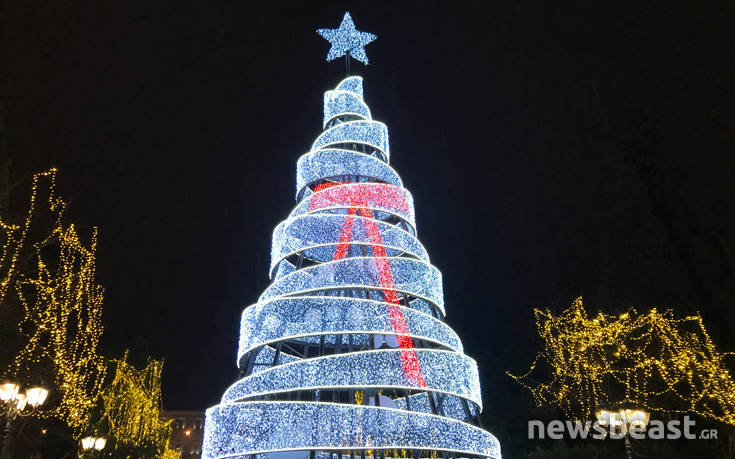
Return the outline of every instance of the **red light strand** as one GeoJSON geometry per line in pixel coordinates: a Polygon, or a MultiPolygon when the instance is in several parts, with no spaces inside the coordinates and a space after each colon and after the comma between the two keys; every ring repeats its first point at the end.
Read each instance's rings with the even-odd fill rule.
{"type": "Polygon", "coordinates": [[[340,239],[333,260],[338,260],[347,256],[356,214],[366,217],[365,224],[384,291],[385,301],[390,304],[388,311],[393,328],[396,333],[399,348],[404,350],[399,354],[405,375],[420,388],[426,385],[408,328],[405,318],[399,307],[400,303],[396,290],[389,259],[378,227],[373,218],[372,212],[368,207],[368,201],[407,211],[408,207],[404,194],[399,194],[393,189],[381,184],[368,184],[378,186],[367,187],[363,184],[353,184],[323,193],[319,192],[344,183],[334,182],[327,182],[315,186],[315,193],[310,202],[310,210],[326,207],[334,203],[349,203],[348,216],[343,224],[340,239]]]}

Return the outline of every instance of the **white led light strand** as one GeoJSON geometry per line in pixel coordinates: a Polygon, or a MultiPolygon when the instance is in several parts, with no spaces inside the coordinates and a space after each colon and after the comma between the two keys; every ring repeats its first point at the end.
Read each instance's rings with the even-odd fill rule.
{"type": "Polygon", "coordinates": [[[342,90],[331,90],[324,93],[324,111],[323,128],[326,128],[327,124],[336,117],[349,114],[367,120],[371,120],[371,114],[369,109],[360,96],[354,92],[342,90]]]}
{"type": "MultiPolygon", "coordinates": [[[[372,387],[378,388],[419,389],[402,371],[400,349],[382,349],[352,353],[332,355],[315,358],[299,360],[279,365],[241,379],[230,387],[223,396],[222,402],[232,402],[272,393],[319,388],[324,389],[356,389],[372,387]]],[[[468,356],[454,352],[425,349],[416,349],[416,353],[422,368],[427,390],[455,395],[469,400],[481,408],[480,390],[476,363],[468,356]],[[447,372],[446,368],[451,368],[452,372],[447,372]]]]}
{"type": "Polygon", "coordinates": [[[376,157],[364,153],[341,149],[328,148],[307,153],[300,158],[297,163],[297,199],[301,198],[305,192],[304,188],[308,185],[325,179],[338,180],[342,177],[352,175],[373,181],[389,183],[401,187],[402,183],[399,176],[391,166],[376,157]]]}
{"type": "Polygon", "coordinates": [[[350,121],[338,124],[324,131],[315,141],[312,146],[312,150],[348,143],[358,143],[367,145],[379,151],[384,154],[388,163],[390,155],[387,126],[382,123],[371,120],[358,120],[356,121],[350,121]]]}
{"type": "MultiPolygon", "coordinates": [[[[281,260],[296,253],[303,252],[308,258],[323,262],[332,261],[346,218],[353,218],[355,222],[352,229],[352,237],[348,244],[357,245],[371,245],[371,240],[364,217],[359,216],[351,217],[345,214],[309,214],[298,216],[283,222],[274,230],[271,255],[271,276],[281,260]]],[[[384,247],[389,251],[388,256],[395,256],[408,255],[428,262],[429,258],[425,249],[415,236],[397,226],[379,221],[374,221],[374,225],[379,229],[384,247]]]]}
{"type": "MultiPolygon", "coordinates": [[[[351,289],[382,288],[378,281],[379,271],[375,257],[353,257],[324,263],[299,270],[277,279],[264,291],[258,302],[262,302],[277,297],[297,295],[303,293],[334,289],[351,289]]],[[[392,270],[396,291],[423,298],[436,305],[444,315],[444,305],[441,273],[437,268],[423,261],[404,258],[388,258],[387,262],[392,270]]]]}
{"type": "Polygon", "coordinates": [[[367,183],[357,183],[355,184],[343,184],[324,189],[304,197],[294,208],[288,217],[292,218],[309,213],[340,213],[345,214],[352,206],[353,199],[360,198],[365,200],[365,204],[359,207],[369,209],[374,212],[379,212],[389,214],[405,220],[415,229],[415,216],[412,195],[404,188],[389,184],[367,183]]]}
{"type": "Polygon", "coordinates": [[[500,458],[500,446],[494,436],[479,428],[452,418],[396,409],[370,406],[362,406],[316,402],[256,402],[226,403],[207,409],[207,420],[213,427],[205,426],[203,457],[244,457],[250,454],[311,449],[333,451],[380,449],[436,449],[483,457],[500,458]]]}
{"type": "MultiPolygon", "coordinates": [[[[256,304],[244,310],[241,321],[241,331],[238,352],[238,363],[245,354],[258,347],[280,340],[297,340],[302,337],[307,342],[318,342],[317,336],[328,335],[327,342],[331,344],[335,339],[334,334],[386,334],[394,332],[387,309],[389,304],[384,302],[357,298],[325,297],[305,297],[278,299],[256,304]]],[[[455,332],[445,323],[425,313],[409,307],[400,307],[406,320],[411,337],[431,341],[461,353],[462,345],[455,332]]],[[[343,343],[347,345],[348,337],[342,336],[343,343]]]]}

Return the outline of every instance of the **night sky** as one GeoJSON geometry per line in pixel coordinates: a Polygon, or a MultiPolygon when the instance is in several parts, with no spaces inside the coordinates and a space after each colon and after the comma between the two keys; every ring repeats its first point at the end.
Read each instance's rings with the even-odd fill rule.
{"type": "Polygon", "coordinates": [[[443,275],[448,319],[480,366],[489,431],[524,429],[531,400],[503,371],[525,372],[540,343],[534,332],[532,307],[547,306],[559,311],[581,294],[588,308],[616,312],[631,306],[672,308],[682,314],[700,311],[718,346],[735,351],[735,263],[735,7],[725,2],[579,2],[575,7],[523,0],[487,3],[483,9],[458,3],[252,2],[55,2],[35,1],[6,2],[0,17],[0,92],[11,163],[12,201],[19,208],[25,203],[32,173],[53,166],[59,167],[59,191],[71,202],[70,217],[83,230],[99,226],[98,280],[105,288],[103,352],[113,358],[131,347],[165,359],[162,402],[169,409],[202,409],[215,403],[236,376],[235,355],[240,313],[267,287],[271,231],[294,206],[295,164],[321,130],[322,93],[344,78],[344,61],[324,62],[330,45],[314,32],[318,27],[336,27],[348,9],[359,29],[379,35],[366,49],[372,65],[352,64],[353,73],[364,76],[365,98],[375,118],[389,125],[392,163],[415,198],[419,237],[443,275]]]}

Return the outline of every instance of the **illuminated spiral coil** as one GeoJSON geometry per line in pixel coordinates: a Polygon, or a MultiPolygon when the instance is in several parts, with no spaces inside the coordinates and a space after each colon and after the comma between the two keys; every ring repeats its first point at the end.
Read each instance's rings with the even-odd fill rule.
{"type": "Polygon", "coordinates": [[[273,233],[270,272],[272,282],[256,303],[243,311],[237,358],[242,377],[225,391],[220,404],[207,409],[203,458],[246,457],[293,459],[360,457],[501,457],[499,444],[495,437],[478,426],[482,406],[476,362],[464,354],[458,335],[446,324],[441,272],[431,265],[426,250],[417,238],[413,201],[397,173],[388,164],[390,156],[387,126],[374,120],[363,98],[361,77],[349,77],[324,95],[324,130],[297,164],[297,205],[273,233]]]}

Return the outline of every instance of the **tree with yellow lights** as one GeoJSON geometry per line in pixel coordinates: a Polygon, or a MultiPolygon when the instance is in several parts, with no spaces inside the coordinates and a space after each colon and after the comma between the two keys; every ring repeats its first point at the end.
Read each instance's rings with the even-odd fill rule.
{"type": "Polygon", "coordinates": [[[0,229],[4,234],[4,242],[0,256],[0,300],[4,307],[21,307],[23,317],[18,327],[24,340],[22,347],[5,373],[6,377],[33,383],[41,381],[52,389],[47,408],[38,412],[39,417],[54,417],[62,420],[70,427],[75,438],[79,437],[89,425],[90,411],[98,398],[104,378],[106,366],[103,357],[96,353],[103,329],[101,320],[103,296],[102,287],[95,282],[96,227],[91,232],[91,240],[87,243],[82,242],[73,224],[64,224],[65,201],[55,194],[56,169],[34,175],[30,203],[22,223],[15,225],[0,221],[0,229]],[[42,181],[47,188],[48,205],[43,205],[38,196],[42,181]]]}
{"type": "Polygon", "coordinates": [[[37,412],[40,417],[61,419],[70,429],[73,437],[77,439],[92,432],[92,416],[100,435],[109,436],[112,457],[159,458],[173,459],[180,456],[167,448],[172,426],[159,418],[162,362],[151,359],[143,370],[138,370],[128,363],[126,358],[108,361],[96,353],[102,333],[103,289],[95,280],[95,254],[98,231],[93,227],[89,242],[83,243],[73,224],[64,222],[65,201],[55,194],[56,169],[50,170],[33,176],[30,204],[21,223],[13,224],[0,220],[3,246],[0,255],[0,307],[21,309],[22,318],[17,326],[24,341],[3,376],[29,383],[42,382],[52,390],[45,409],[37,412]],[[106,378],[108,363],[114,366],[114,379],[106,378]]]}
{"type": "Polygon", "coordinates": [[[676,318],[671,310],[661,312],[653,309],[643,315],[632,308],[619,316],[600,313],[592,317],[587,315],[580,297],[575,300],[571,307],[557,315],[548,310],[534,309],[537,330],[544,343],[544,347],[532,364],[528,373],[518,376],[508,373],[515,380],[530,390],[537,406],[558,406],[571,419],[588,420],[599,405],[616,406],[627,405],[641,407],[660,413],[694,413],[735,426],[735,381],[726,366],[726,359],[734,354],[718,351],[709,336],[700,316],[676,318]],[[551,376],[548,382],[534,383],[531,375],[543,364],[547,365],[551,376]]]}
{"type": "Polygon", "coordinates": [[[178,453],[167,448],[172,430],[171,420],[164,421],[160,417],[162,361],[150,359],[142,370],[137,369],[127,361],[127,352],[123,359],[110,361],[115,367],[115,377],[104,389],[102,395],[102,413],[99,425],[104,426],[104,433],[109,437],[113,457],[158,458],[172,459],[179,457],[178,453]]]}

